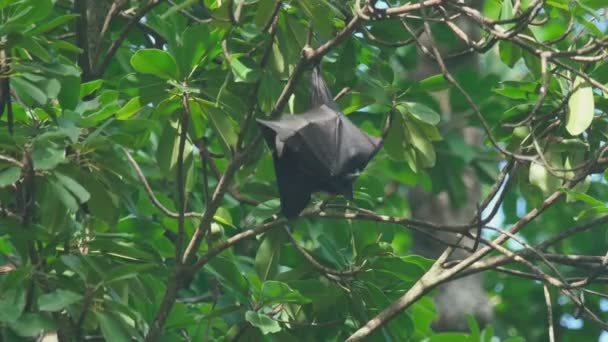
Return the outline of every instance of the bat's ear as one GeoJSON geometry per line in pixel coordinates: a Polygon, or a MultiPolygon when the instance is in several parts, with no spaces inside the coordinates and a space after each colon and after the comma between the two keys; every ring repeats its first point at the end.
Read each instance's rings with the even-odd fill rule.
{"type": "Polygon", "coordinates": [[[314,67],[312,72],[311,85],[311,107],[313,108],[318,107],[324,104],[334,103],[333,98],[322,77],[319,66],[318,65],[314,67]]]}

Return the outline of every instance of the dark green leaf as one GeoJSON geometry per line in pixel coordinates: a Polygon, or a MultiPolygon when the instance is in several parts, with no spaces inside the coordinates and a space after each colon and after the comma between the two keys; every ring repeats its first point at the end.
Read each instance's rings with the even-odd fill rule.
{"type": "Polygon", "coordinates": [[[25,290],[23,286],[15,286],[0,292],[0,322],[15,322],[21,315],[24,309],[26,302],[26,295],[25,290]]]}
{"type": "Polygon", "coordinates": [[[38,299],[38,308],[42,311],[59,311],[67,307],[72,304],[77,303],[82,297],[82,295],[68,290],[59,289],[53,292],[41,295],[38,299]]]}
{"type": "Polygon", "coordinates": [[[51,331],[56,329],[56,325],[54,321],[45,315],[39,314],[27,313],[22,316],[16,321],[11,323],[10,324],[11,329],[15,331],[19,336],[28,337],[34,337],[45,331],[51,331]]]}
{"type": "Polygon", "coordinates": [[[126,342],[130,342],[131,338],[126,331],[124,324],[119,317],[114,314],[107,312],[100,312],[94,311],[95,316],[98,322],[101,329],[103,335],[106,341],[126,342]]]}
{"type": "Polygon", "coordinates": [[[32,155],[33,162],[35,170],[50,170],[55,168],[56,166],[65,161],[65,151],[61,149],[55,148],[48,146],[40,146],[43,144],[37,144],[32,155]]]}
{"type": "Polygon", "coordinates": [[[312,302],[310,299],[305,297],[296,290],[291,289],[287,284],[281,282],[275,281],[266,281],[262,284],[261,295],[261,301],[266,305],[274,304],[279,303],[289,303],[304,304],[312,302]]]}
{"type": "Polygon", "coordinates": [[[61,185],[71,192],[70,193],[76,197],[80,203],[85,203],[90,199],[90,195],[88,191],[81,185],[73,179],[58,172],[55,172],[55,176],[61,185]]]}
{"type": "Polygon", "coordinates": [[[17,167],[10,167],[6,169],[1,171],[0,172],[0,187],[4,187],[13,184],[19,180],[21,175],[21,169],[17,167]]]}

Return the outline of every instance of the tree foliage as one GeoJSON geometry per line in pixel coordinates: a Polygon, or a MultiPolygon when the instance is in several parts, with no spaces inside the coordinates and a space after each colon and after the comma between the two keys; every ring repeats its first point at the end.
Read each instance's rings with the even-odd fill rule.
{"type": "Polygon", "coordinates": [[[453,0],[400,1],[268,0],[118,0],[111,2],[80,0],[0,0],[0,311],[2,341],[15,341],[56,332],[62,341],[102,338],[109,341],[246,340],[348,340],[446,341],[545,340],[556,334],[559,340],[596,340],[606,325],[605,279],[607,206],[605,171],[608,130],[608,27],[605,0],[486,0],[481,7],[453,0]],[[343,112],[362,129],[376,137],[389,130],[382,149],[356,183],[354,201],[319,194],[300,218],[288,221],[277,215],[279,205],[271,156],[262,141],[254,118],[275,118],[307,110],[309,70],[318,63],[343,112]],[[480,328],[471,316],[468,332],[436,333],[430,328],[437,315],[431,298],[438,284],[483,271],[496,314],[494,325],[480,328]],[[412,220],[406,194],[414,185],[435,193],[447,193],[454,207],[468,201],[463,174],[472,169],[483,183],[484,199],[470,220],[449,225],[412,220]],[[480,244],[478,249],[451,245],[437,261],[411,254],[411,230],[429,233],[443,231],[480,244]],[[422,58],[434,60],[436,74],[423,79],[412,78],[422,58]],[[484,133],[484,144],[465,142],[461,127],[475,127],[484,133]],[[462,55],[477,54],[481,65],[454,66],[462,55]],[[470,255],[462,260],[446,260],[454,248],[469,249],[470,255]],[[445,113],[436,92],[445,93],[450,113],[445,113]],[[477,27],[481,34],[470,34],[462,25],[477,27]],[[91,9],[105,8],[103,15],[91,9]]]}

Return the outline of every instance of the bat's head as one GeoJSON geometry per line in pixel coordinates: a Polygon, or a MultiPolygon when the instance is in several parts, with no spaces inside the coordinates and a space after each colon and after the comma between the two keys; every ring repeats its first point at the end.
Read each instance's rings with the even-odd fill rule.
{"type": "Polygon", "coordinates": [[[352,200],[353,198],[353,192],[352,188],[354,183],[360,174],[360,170],[355,170],[351,172],[345,173],[332,177],[327,183],[323,185],[321,190],[331,193],[343,195],[345,197],[352,200]]]}

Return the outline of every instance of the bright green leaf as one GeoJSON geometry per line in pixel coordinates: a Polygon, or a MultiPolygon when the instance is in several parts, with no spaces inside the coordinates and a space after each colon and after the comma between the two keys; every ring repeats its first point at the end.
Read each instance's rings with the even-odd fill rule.
{"type": "Polygon", "coordinates": [[[574,90],[568,102],[568,109],[566,117],[566,130],[572,135],[578,135],[585,131],[590,126],[594,116],[595,107],[592,87],[584,83],[585,81],[579,77],[577,77],[574,82],[574,90]]]}
{"type": "Polygon", "coordinates": [[[99,80],[95,80],[81,84],[80,91],[80,98],[82,98],[92,93],[97,90],[103,85],[104,81],[103,79],[97,79],[99,80]]]}
{"type": "Polygon", "coordinates": [[[116,113],[116,118],[119,120],[125,120],[129,118],[135,114],[142,108],[142,104],[140,101],[140,96],[132,98],[116,113]]]}
{"type": "Polygon", "coordinates": [[[416,118],[426,123],[433,125],[437,125],[440,120],[440,115],[432,109],[424,105],[419,103],[407,102],[405,105],[409,113],[416,118]]]}
{"type": "Polygon", "coordinates": [[[247,311],[245,315],[245,319],[254,326],[260,329],[263,334],[265,335],[270,333],[271,334],[281,331],[281,328],[278,322],[270,318],[269,316],[252,311],[247,311]]]}
{"type": "Polygon", "coordinates": [[[171,79],[176,80],[179,78],[179,74],[177,64],[174,58],[168,53],[162,50],[156,49],[143,49],[136,52],[132,57],[130,62],[133,68],[140,73],[153,75],[163,79],[171,79]]]}
{"type": "Polygon", "coordinates": [[[259,72],[243,63],[242,61],[237,58],[233,57],[230,63],[231,69],[235,78],[235,82],[240,82],[251,83],[256,81],[259,77],[259,72]]]}

